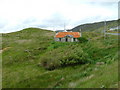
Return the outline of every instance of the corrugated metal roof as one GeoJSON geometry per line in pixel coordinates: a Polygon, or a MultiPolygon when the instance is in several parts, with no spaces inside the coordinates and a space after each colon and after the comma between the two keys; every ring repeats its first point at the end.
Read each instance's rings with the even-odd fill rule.
{"type": "Polygon", "coordinates": [[[62,38],[68,35],[72,35],[75,39],[76,38],[80,37],[80,33],[78,32],[59,32],[58,35],[57,33],[55,37],[58,38],[62,38]]]}

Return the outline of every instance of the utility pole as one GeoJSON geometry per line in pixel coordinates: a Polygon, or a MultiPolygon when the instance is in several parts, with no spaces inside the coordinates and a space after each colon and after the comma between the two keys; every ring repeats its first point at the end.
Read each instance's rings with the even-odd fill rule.
{"type": "Polygon", "coordinates": [[[80,31],[80,37],[82,37],[82,34],[81,27],[79,31],[80,31]]]}
{"type": "Polygon", "coordinates": [[[106,21],[104,21],[104,40],[106,36],[106,21]]]}

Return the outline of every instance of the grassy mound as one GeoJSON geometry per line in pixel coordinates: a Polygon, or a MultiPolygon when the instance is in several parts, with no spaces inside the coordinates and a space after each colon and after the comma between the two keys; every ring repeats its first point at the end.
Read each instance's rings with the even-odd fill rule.
{"type": "Polygon", "coordinates": [[[118,87],[118,65],[117,61],[118,59],[118,37],[116,36],[108,35],[106,39],[103,39],[102,35],[98,33],[92,32],[86,32],[82,33],[83,37],[89,40],[88,42],[80,43],[68,43],[54,42],[54,37],[55,33],[51,31],[44,30],[36,28],[29,28],[18,32],[6,34],[3,34],[2,51],[2,69],[3,67],[2,74],[3,74],[2,81],[2,87],[5,88],[95,88],[114,88],[118,87]],[[49,71],[51,70],[47,70],[44,68],[50,68],[55,70],[49,71]],[[42,66],[38,66],[39,62],[42,66]],[[100,62],[105,62],[101,64],[100,66],[100,62]],[[73,65],[76,64],[78,65],[73,65]],[[62,68],[57,68],[60,67],[62,68]]]}
{"type": "Polygon", "coordinates": [[[75,44],[73,45],[71,44],[69,45],[55,49],[44,54],[40,59],[42,66],[46,68],[47,69],[54,69],[61,66],[63,67],[64,66],[76,64],[84,64],[90,62],[90,60],[88,54],[84,52],[80,46],[78,45],[80,44],[75,44]]]}

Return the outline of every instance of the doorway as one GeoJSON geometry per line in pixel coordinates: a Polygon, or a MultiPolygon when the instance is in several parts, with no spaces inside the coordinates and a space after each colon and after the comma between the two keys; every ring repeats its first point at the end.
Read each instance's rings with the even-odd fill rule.
{"type": "Polygon", "coordinates": [[[74,43],[76,40],[76,38],[73,38],[74,43]]]}
{"type": "Polygon", "coordinates": [[[68,42],[68,38],[65,38],[65,41],[68,42]]]}

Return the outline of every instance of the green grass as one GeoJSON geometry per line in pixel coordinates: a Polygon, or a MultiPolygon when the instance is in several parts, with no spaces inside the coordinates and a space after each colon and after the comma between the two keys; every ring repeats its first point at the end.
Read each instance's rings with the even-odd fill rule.
{"type": "Polygon", "coordinates": [[[118,37],[116,36],[108,35],[105,40],[103,39],[102,34],[93,32],[84,32],[83,35],[84,39],[85,38],[89,40],[87,42],[77,43],[68,43],[54,42],[54,37],[55,33],[51,31],[43,30],[36,28],[29,28],[18,32],[6,34],[3,34],[3,41],[2,46],[3,44],[2,50],[3,48],[2,57],[2,63],[3,69],[2,71],[3,75],[2,84],[3,88],[117,88],[118,86],[118,37]],[[72,59],[68,57],[72,57],[76,58],[76,57],[87,60],[89,59],[91,62],[86,63],[82,64],[80,63],[71,65],[67,65],[59,66],[59,68],[54,68],[54,70],[46,70],[44,66],[41,66],[41,62],[45,59],[50,62],[54,61],[58,63],[59,61],[64,59],[64,55],[67,59],[64,60],[70,60],[72,59]],[[98,62],[104,62],[103,66],[95,64],[98,62]],[[83,56],[78,56],[81,55],[83,56]]]}

